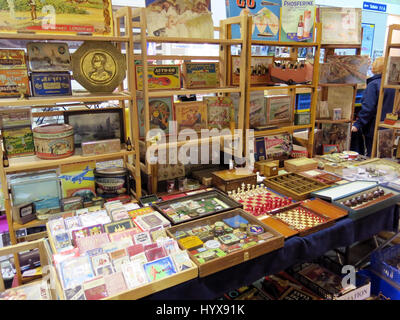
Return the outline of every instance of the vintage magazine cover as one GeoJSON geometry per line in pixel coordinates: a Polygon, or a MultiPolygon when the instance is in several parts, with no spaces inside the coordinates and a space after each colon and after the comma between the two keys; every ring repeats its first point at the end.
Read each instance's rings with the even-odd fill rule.
{"type": "Polygon", "coordinates": [[[188,0],[184,1],[180,0],[145,0],[146,7],[147,27],[149,36],[171,37],[190,38],[214,38],[214,34],[210,0],[188,0]]]}
{"type": "Polygon", "coordinates": [[[7,33],[21,31],[28,31],[42,33],[73,34],[80,33],[89,33],[99,36],[103,35],[108,36],[113,35],[113,22],[111,4],[111,0],[72,1],[52,0],[28,0],[24,1],[20,0],[4,0],[0,2],[0,32],[7,33]]]}
{"type": "Polygon", "coordinates": [[[350,149],[351,125],[348,123],[323,123],[321,126],[323,133],[322,145],[339,145],[339,153],[350,149]]]}
{"type": "Polygon", "coordinates": [[[198,131],[202,129],[207,129],[207,109],[204,101],[198,101],[194,102],[187,102],[175,103],[176,122],[177,120],[178,134],[181,130],[188,129],[192,129],[198,131]]]}
{"type": "Polygon", "coordinates": [[[394,130],[392,129],[380,129],[382,130],[378,130],[377,149],[377,157],[380,158],[390,158],[390,160],[393,156],[394,142],[395,139],[394,134],[394,130]]]}
{"type": "Polygon", "coordinates": [[[272,159],[283,158],[289,157],[293,149],[293,143],[292,136],[288,133],[279,134],[264,137],[265,149],[265,154],[267,159],[272,159]]]}
{"type": "Polygon", "coordinates": [[[96,196],[93,171],[95,167],[95,161],[91,161],[87,162],[61,165],[61,174],[59,178],[61,182],[63,196],[64,198],[76,196],[81,196],[84,201],[89,201],[96,196]]]}
{"type": "Polygon", "coordinates": [[[234,110],[233,102],[230,97],[208,97],[204,100],[207,105],[208,122],[208,126],[210,129],[215,128],[221,130],[221,129],[230,128],[230,123],[233,118],[233,114],[234,110]]]}
{"type": "Polygon", "coordinates": [[[282,4],[281,18],[280,41],[310,42],[313,42],[314,36],[314,26],[316,7],[314,0],[303,1],[293,0],[285,0],[282,4]]]}
{"type": "MultiPolygon", "coordinates": [[[[281,0],[274,0],[266,1],[260,0],[248,1],[226,0],[226,9],[228,18],[238,16],[247,15],[251,16],[253,20],[252,29],[252,40],[273,41],[279,41],[279,24],[280,18],[281,0]]],[[[241,38],[241,31],[239,25],[232,25],[232,39],[241,38]]]]}
{"type": "MultiPolygon", "coordinates": [[[[171,134],[174,132],[170,132],[169,124],[174,118],[174,110],[173,97],[161,97],[159,98],[150,98],[149,103],[150,129],[161,129],[166,134],[171,134]]],[[[140,137],[146,137],[145,126],[145,117],[144,102],[142,99],[138,99],[137,101],[139,117],[139,127],[140,137]]]]}
{"type": "Polygon", "coordinates": [[[252,128],[265,125],[267,120],[266,115],[265,102],[264,95],[264,91],[255,91],[250,93],[250,116],[249,114],[250,122],[250,128],[252,128]]]}
{"type": "Polygon", "coordinates": [[[327,8],[321,7],[319,10],[319,19],[322,23],[322,35],[321,44],[361,44],[361,35],[362,31],[361,24],[362,8],[327,8]]]}

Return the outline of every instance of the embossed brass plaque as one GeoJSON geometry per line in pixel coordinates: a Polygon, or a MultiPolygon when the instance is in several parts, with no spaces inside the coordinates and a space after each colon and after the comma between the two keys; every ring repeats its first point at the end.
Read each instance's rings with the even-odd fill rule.
{"type": "Polygon", "coordinates": [[[100,41],[89,42],[84,42],[72,56],[73,78],[80,83],[84,88],[91,92],[113,92],[120,84],[124,80],[126,73],[126,63],[124,55],[119,52],[115,46],[108,42],[100,41]]]}

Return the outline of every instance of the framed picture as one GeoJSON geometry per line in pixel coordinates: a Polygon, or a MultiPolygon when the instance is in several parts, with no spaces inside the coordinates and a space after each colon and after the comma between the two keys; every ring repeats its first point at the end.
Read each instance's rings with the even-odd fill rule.
{"type": "Polygon", "coordinates": [[[74,111],[68,111],[64,112],[64,122],[74,127],[74,141],[75,147],[80,147],[82,142],[96,141],[110,139],[120,139],[121,143],[125,143],[124,115],[123,114],[124,110],[120,108],[114,108],[110,109],[93,109],[74,111]]]}
{"type": "Polygon", "coordinates": [[[340,108],[334,108],[333,111],[333,115],[332,120],[341,120],[342,116],[342,109],[340,108]]]}
{"type": "Polygon", "coordinates": [[[220,86],[219,62],[201,62],[197,63],[193,62],[185,62],[183,65],[183,74],[184,84],[185,88],[215,88],[220,86]]]}
{"type": "Polygon", "coordinates": [[[400,84],[400,57],[398,56],[390,56],[389,58],[387,76],[387,84],[390,85],[396,85],[400,84]]]}
{"type": "Polygon", "coordinates": [[[339,145],[334,145],[336,144],[330,145],[324,144],[323,147],[323,155],[335,153],[339,153],[339,145]]]}
{"type": "MultiPolygon", "coordinates": [[[[150,98],[149,103],[150,129],[160,129],[166,133],[164,134],[172,134],[175,128],[170,128],[170,122],[175,119],[173,96],[167,97],[150,98]]],[[[143,99],[138,99],[137,102],[139,117],[139,133],[140,137],[146,137],[145,126],[145,116],[144,103],[143,99]]]]}
{"type": "Polygon", "coordinates": [[[293,107],[292,98],[288,95],[280,95],[278,96],[267,96],[265,99],[266,109],[267,121],[267,125],[270,125],[282,123],[289,123],[293,121],[293,107]]]}
{"type": "Polygon", "coordinates": [[[177,124],[177,128],[178,134],[181,130],[188,129],[192,129],[196,131],[200,131],[202,129],[208,129],[207,116],[207,109],[206,104],[202,101],[197,101],[195,102],[183,102],[175,104],[175,112],[177,124]]]}
{"type": "MultiPolygon", "coordinates": [[[[271,82],[270,69],[273,63],[273,56],[267,56],[263,57],[251,57],[251,68],[250,85],[265,85],[271,82]]],[[[240,85],[240,56],[232,56],[232,69],[231,73],[232,73],[231,79],[232,85],[240,85]]]]}
{"type": "Polygon", "coordinates": [[[362,31],[361,24],[362,8],[341,8],[321,7],[319,10],[319,21],[323,22],[322,25],[322,29],[321,44],[361,44],[361,35],[362,31]]]}
{"type": "Polygon", "coordinates": [[[7,33],[11,33],[21,31],[29,31],[39,33],[66,34],[89,33],[98,36],[113,36],[113,22],[111,0],[107,0],[75,1],[43,0],[28,0],[26,1],[2,1],[1,11],[2,15],[0,22],[0,32],[7,33]],[[54,11],[56,18],[51,18],[49,7],[54,11]]]}

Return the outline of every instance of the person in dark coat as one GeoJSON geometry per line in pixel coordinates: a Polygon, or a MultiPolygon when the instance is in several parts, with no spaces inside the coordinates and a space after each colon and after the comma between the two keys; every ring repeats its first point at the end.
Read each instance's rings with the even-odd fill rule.
{"type": "MultiPolygon", "coordinates": [[[[358,117],[352,127],[352,132],[362,132],[365,139],[365,144],[367,151],[367,157],[371,156],[373,140],[375,128],[375,122],[377,114],[377,107],[379,99],[379,95],[380,91],[382,74],[384,66],[384,57],[379,57],[374,62],[372,66],[373,77],[367,79],[367,85],[362,98],[362,103],[360,112],[358,113],[358,117]]],[[[387,113],[392,113],[393,109],[395,93],[395,89],[385,89],[380,122],[384,120],[387,113]]]]}

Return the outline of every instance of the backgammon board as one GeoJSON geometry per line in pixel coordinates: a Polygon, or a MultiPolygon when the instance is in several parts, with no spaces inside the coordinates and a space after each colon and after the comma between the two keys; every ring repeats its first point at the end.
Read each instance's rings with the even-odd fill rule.
{"type": "Polygon", "coordinates": [[[243,210],[251,214],[259,219],[263,218],[268,215],[269,211],[286,206],[293,203],[293,200],[289,197],[285,197],[277,194],[266,188],[264,184],[258,185],[242,184],[241,188],[238,188],[238,190],[228,191],[228,195],[233,199],[243,205],[243,210]]]}
{"type": "Polygon", "coordinates": [[[296,173],[289,173],[274,177],[268,178],[264,180],[264,184],[274,190],[275,190],[284,195],[292,198],[299,201],[309,198],[311,192],[312,192],[327,188],[328,186],[327,184],[302,176],[296,173]]]}

